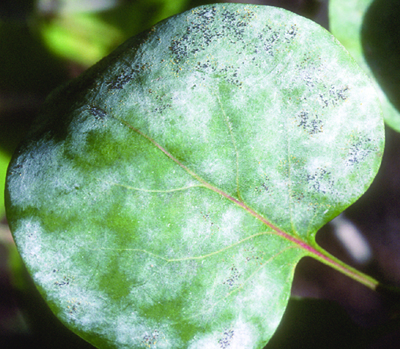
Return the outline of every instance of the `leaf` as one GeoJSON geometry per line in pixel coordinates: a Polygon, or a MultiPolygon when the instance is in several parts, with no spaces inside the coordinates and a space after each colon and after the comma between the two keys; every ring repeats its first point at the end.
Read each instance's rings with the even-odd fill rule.
{"type": "Polygon", "coordinates": [[[45,20],[41,24],[40,28],[43,41],[50,51],[55,55],[76,62],[85,66],[89,66],[95,63],[110,52],[123,40],[124,36],[118,29],[102,21],[97,13],[75,13],[67,15],[56,16],[50,21],[45,20]]]}
{"type": "Polygon", "coordinates": [[[185,6],[186,0],[137,0],[133,2],[114,3],[82,2],[71,4],[67,2],[58,8],[53,10],[51,20],[44,18],[40,21],[40,31],[43,39],[49,49],[57,55],[79,63],[85,66],[90,66],[112,51],[117,45],[125,40],[133,33],[137,33],[160,20],[180,12],[185,6]]]}
{"type": "Polygon", "coordinates": [[[4,202],[4,198],[5,182],[7,167],[10,160],[10,155],[5,152],[4,150],[0,148],[0,221],[4,216],[5,211],[4,202]]]}
{"type": "Polygon", "coordinates": [[[400,11],[399,3],[395,0],[390,1],[382,0],[354,0],[350,1],[340,0],[330,0],[329,5],[329,13],[330,29],[332,33],[346,48],[373,80],[381,102],[385,121],[393,129],[400,132],[400,98],[398,97],[399,83],[398,71],[400,67],[398,53],[394,48],[398,40],[400,33],[396,24],[400,11]]]}
{"type": "Polygon", "coordinates": [[[260,348],[265,345],[277,327],[287,304],[295,265],[304,256],[312,256],[339,269],[341,265],[316,245],[314,237],[318,229],[362,195],[374,177],[381,161],[384,140],[380,106],[369,81],[343,48],[329,33],[311,21],[277,8],[238,4],[218,4],[200,7],[168,19],[128,41],[78,79],[53,93],[28,138],[13,158],[7,181],[7,214],[19,250],[39,289],[56,315],[73,331],[99,348],[260,348]]]}

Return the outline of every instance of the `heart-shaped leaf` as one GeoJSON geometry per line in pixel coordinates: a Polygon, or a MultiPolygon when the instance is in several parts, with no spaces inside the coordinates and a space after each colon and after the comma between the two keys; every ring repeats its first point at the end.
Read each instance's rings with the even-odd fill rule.
{"type": "Polygon", "coordinates": [[[312,22],[286,11],[270,7],[233,4],[216,4],[197,8],[163,21],[148,31],[131,39],[77,80],[52,94],[29,136],[12,160],[7,181],[7,214],[20,252],[38,287],[54,312],[69,328],[100,348],[261,348],[274,333],[288,301],[294,269],[300,257],[311,256],[337,266],[316,244],[314,238],[318,229],[358,198],[370,184],[380,164],[383,145],[383,125],[378,101],[366,77],[337,41],[326,31],[312,22]]]}

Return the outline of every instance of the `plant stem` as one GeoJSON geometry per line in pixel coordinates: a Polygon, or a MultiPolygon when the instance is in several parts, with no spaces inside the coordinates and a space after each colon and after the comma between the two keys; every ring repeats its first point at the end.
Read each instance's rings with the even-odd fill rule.
{"type": "Polygon", "coordinates": [[[373,290],[373,291],[377,291],[377,287],[381,283],[372,277],[352,267],[341,261],[318,246],[312,247],[307,244],[307,249],[310,256],[324,264],[329,266],[336,270],[345,275],[373,290]]]}

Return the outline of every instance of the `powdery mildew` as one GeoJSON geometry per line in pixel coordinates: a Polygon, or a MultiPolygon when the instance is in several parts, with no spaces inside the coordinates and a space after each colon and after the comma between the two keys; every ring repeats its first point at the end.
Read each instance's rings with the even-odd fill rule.
{"type": "Polygon", "coordinates": [[[216,331],[213,333],[200,336],[197,336],[201,338],[195,338],[190,344],[189,348],[192,349],[208,348],[213,349],[223,349],[230,348],[234,349],[245,348],[253,348],[253,344],[257,337],[257,330],[254,328],[247,322],[238,319],[236,323],[230,326],[223,331],[218,332],[216,331]]]}
{"type": "Polygon", "coordinates": [[[10,220],[19,249],[38,285],[60,318],[76,330],[113,341],[121,348],[253,348],[263,346],[273,334],[282,316],[289,294],[294,265],[306,252],[255,218],[257,214],[283,231],[312,244],[316,230],[360,196],[376,174],[381,155],[383,130],[377,101],[364,76],[332,37],[311,22],[279,9],[235,4],[218,4],[197,8],[167,20],[124,45],[109,59],[83,76],[77,86],[86,86],[73,106],[50,100],[63,122],[58,131],[35,128],[34,141],[26,143],[22,154],[11,164],[8,187],[12,209],[23,217],[10,220]],[[65,104],[71,109],[64,115],[65,104]]]}

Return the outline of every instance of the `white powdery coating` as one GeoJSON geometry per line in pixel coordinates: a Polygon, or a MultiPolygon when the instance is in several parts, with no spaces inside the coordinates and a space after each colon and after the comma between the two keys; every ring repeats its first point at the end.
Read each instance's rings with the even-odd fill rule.
{"type": "MultiPolygon", "coordinates": [[[[148,321],[143,318],[138,318],[134,312],[129,313],[125,310],[120,312],[115,321],[116,326],[110,327],[110,330],[114,331],[114,335],[119,346],[119,347],[128,349],[136,347],[150,347],[149,340],[155,345],[155,348],[164,349],[180,347],[182,344],[177,335],[166,320],[161,326],[154,322],[148,321]]],[[[116,314],[111,314],[109,315],[113,316],[116,314]]]]}
{"type": "MultiPolygon", "coordinates": [[[[19,177],[15,174],[8,176],[8,185],[10,196],[10,200],[13,205],[23,208],[30,206],[39,207],[41,206],[42,196],[38,194],[38,189],[42,189],[41,184],[43,176],[43,165],[46,164],[46,167],[52,169],[57,166],[55,159],[60,149],[61,148],[52,141],[40,141],[35,144],[36,145],[30,144],[30,151],[19,157],[14,161],[10,170],[13,173],[20,173],[19,177]]],[[[46,183],[49,187],[54,186],[54,183],[46,183]]]]}
{"type": "Polygon", "coordinates": [[[118,314],[115,320],[115,326],[111,327],[114,329],[115,333],[116,342],[122,344],[128,348],[138,344],[143,338],[143,334],[146,333],[147,328],[145,325],[145,321],[141,323],[137,321],[137,316],[133,311],[129,314],[125,311],[118,314]],[[132,323],[135,323],[136,325],[134,329],[132,327],[132,323]]]}
{"type": "Polygon", "coordinates": [[[224,331],[215,331],[212,333],[201,336],[197,336],[189,345],[188,349],[222,349],[253,349],[255,344],[259,340],[258,335],[258,331],[249,323],[238,318],[235,323],[228,325],[224,331]]]}
{"type": "Polygon", "coordinates": [[[43,258],[44,258],[41,253],[42,240],[40,235],[42,229],[40,224],[38,221],[31,219],[24,220],[20,220],[18,223],[18,227],[14,230],[14,236],[17,241],[20,254],[23,260],[29,262],[34,270],[38,270],[42,266],[43,258]]]}
{"type": "MultiPolygon", "coordinates": [[[[33,279],[40,289],[46,289],[46,300],[57,305],[57,315],[64,321],[68,323],[73,327],[84,328],[87,333],[93,332],[101,337],[106,336],[110,338],[114,338],[121,348],[130,348],[142,344],[146,334],[152,329],[158,329],[157,324],[153,324],[144,318],[138,317],[134,311],[127,315],[124,305],[119,311],[115,311],[115,306],[111,307],[112,300],[104,293],[95,288],[91,281],[92,277],[91,271],[86,272],[77,266],[71,261],[68,249],[62,248],[62,242],[58,249],[43,251],[42,246],[49,246],[48,239],[43,233],[39,223],[31,220],[24,220],[19,222],[18,227],[14,232],[21,252],[21,256],[27,263],[28,268],[33,271],[33,279]],[[116,320],[113,319],[118,314],[116,320]]],[[[164,322],[162,335],[158,343],[158,348],[171,348],[171,338],[175,338],[176,334],[168,333],[168,325],[164,322]]]]}
{"type": "MultiPolygon", "coordinates": [[[[281,299],[274,304],[268,304],[267,299],[276,299],[278,300],[283,292],[281,279],[282,277],[280,272],[276,270],[273,276],[264,269],[259,272],[254,281],[250,279],[251,286],[246,287],[243,294],[240,299],[237,299],[237,307],[243,307],[242,311],[247,314],[250,318],[253,317],[264,320],[262,324],[264,328],[264,333],[274,333],[281,320],[281,318],[284,308],[281,307],[281,299]],[[279,284],[276,280],[280,280],[279,284]]],[[[284,276],[283,285],[287,285],[289,281],[284,276]]],[[[287,295],[289,297],[289,290],[285,290],[287,295]]]]}
{"type": "Polygon", "coordinates": [[[230,245],[233,243],[238,241],[243,234],[243,221],[245,217],[245,211],[235,208],[237,207],[229,206],[226,210],[222,215],[221,220],[221,224],[220,228],[219,233],[221,237],[224,241],[226,245],[230,245]]]}
{"type": "Polygon", "coordinates": [[[46,296],[47,300],[55,303],[60,311],[59,316],[65,321],[83,325],[89,330],[97,327],[99,323],[105,321],[104,309],[106,309],[104,298],[101,292],[92,290],[90,286],[90,275],[85,273],[72,262],[69,253],[70,251],[64,247],[61,240],[59,247],[52,249],[48,248],[44,251],[42,246],[51,246],[50,242],[51,238],[43,233],[40,223],[30,220],[21,220],[14,232],[22,257],[33,274],[33,278],[36,284],[42,289],[47,291],[46,296]],[[87,284],[83,286],[78,286],[73,279],[79,279],[79,285],[87,279],[87,284]],[[70,311],[74,305],[78,304],[77,309],[78,315],[70,311]]]}
{"type": "Polygon", "coordinates": [[[309,157],[308,161],[304,167],[306,169],[307,173],[311,174],[316,172],[320,169],[326,167],[331,168],[332,163],[330,158],[327,158],[323,156],[319,155],[318,155],[314,157],[309,157]]]}
{"type": "Polygon", "coordinates": [[[223,159],[213,158],[209,155],[200,165],[199,167],[206,176],[206,177],[213,178],[215,182],[214,184],[218,187],[232,186],[232,181],[235,177],[235,167],[234,160],[228,161],[230,160],[225,158],[223,159]],[[215,174],[219,174],[216,178],[215,174]]]}
{"type": "MultiPolygon", "coordinates": [[[[92,173],[87,170],[85,181],[61,153],[65,146],[43,142],[31,147],[31,154],[16,160],[13,168],[22,175],[11,177],[9,184],[12,203],[23,208],[30,205],[40,209],[48,194],[56,204],[52,210],[76,214],[70,209],[86,203],[81,211],[104,215],[106,224],[95,222],[94,246],[90,246],[90,231],[71,224],[73,231],[59,235],[58,244],[34,219],[20,221],[15,233],[17,242],[38,286],[47,292],[47,298],[60,312],[59,316],[76,327],[116,341],[121,348],[145,346],[155,338],[157,348],[187,347],[187,343],[173,342],[178,336],[173,330],[167,313],[162,324],[141,317],[134,310],[176,300],[186,291],[195,293],[177,304],[182,318],[201,309],[205,321],[212,321],[212,313],[225,315],[224,310],[231,312],[232,322],[214,325],[209,332],[190,341],[189,348],[252,348],[275,330],[283,311],[285,296],[289,294],[290,273],[284,264],[297,261],[286,256],[285,262],[268,273],[264,267],[258,269],[236,242],[261,231],[245,225],[251,221],[247,212],[222,196],[206,188],[160,193],[201,183],[191,171],[233,196],[239,197],[236,182],[254,185],[243,198],[255,210],[289,232],[302,224],[304,232],[317,213],[309,211],[309,205],[324,199],[327,192],[340,204],[349,203],[360,191],[338,179],[353,173],[354,169],[369,153],[343,136],[373,135],[379,121],[368,117],[370,104],[362,101],[373,94],[372,89],[363,85],[361,75],[349,86],[347,100],[336,105],[338,100],[330,91],[342,88],[350,70],[340,70],[340,56],[332,52],[331,42],[321,40],[321,55],[313,51],[306,34],[316,31],[315,24],[296,18],[281,26],[276,23],[292,17],[286,12],[269,8],[252,21],[250,26],[234,33],[228,31],[232,37],[218,41],[221,32],[205,29],[204,38],[210,34],[210,51],[223,47],[213,56],[200,50],[193,56],[196,68],[171,64],[172,44],[183,43],[176,52],[178,62],[185,47],[187,55],[194,43],[179,36],[185,33],[187,16],[178,17],[181,25],[174,25],[158,50],[143,46],[143,62],[156,63],[156,56],[171,61],[150,78],[160,78],[149,96],[147,87],[154,87],[147,74],[125,102],[125,106],[115,115],[102,105],[85,121],[77,119],[69,125],[69,154],[90,155],[101,168],[101,160],[89,149],[88,134],[97,127],[98,135],[115,132],[114,137],[106,138],[126,146],[134,144],[131,158],[105,166],[93,175],[94,183],[86,186],[75,196],[68,193],[78,183],[87,183],[92,173]],[[90,248],[102,250],[109,258],[120,252],[118,271],[132,288],[117,302],[105,292],[99,291],[98,275],[104,276],[109,265],[102,259],[75,267],[74,260],[84,248],[90,261],[90,248]],[[107,224],[120,214],[138,230],[126,249],[107,224]],[[187,172],[162,152],[153,157],[157,150],[144,133],[167,151],[171,150],[189,168],[187,172]],[[120,199],[121,210],[112,217],[105,215],[115,210],[105,199],[109,193],[120,199]],[[297,19],[301,27],[294,40],[288,29],[297,19]],[[297,196],[294,188],[313,191],[311,197],[297,196]],[[323,120],[323,132],[314,134],[313,123],[323,120]],[[268,50],[261,45],[268,45],[275,34],[278,40],[268,50]],[[309,119],[298,119],[302,111],[309,112],[309,119]],[[251,45],[243,45],[247,36],[255,38],[251,45]],[[292,154],[301,157],[303,162],[296,165],[292,154]],[[111,118],[123,118],[132,128],[111,118]],[[172,164],[169,168],[160,161],[160,157],[172,164]],[[102,199],[101,212],[96,204],[96,199],[102,199]],[[313,64],[303,63],[310,58],[318,61],[313,64]],[[50,188],[40,195],[44,184],[50,188]],[[59,202],[53,198],[66,193],[59,202]],[[297,102],[289,97],[298,93],[297,102]],[[48,173],[42,176],[42,165],[48,173]],[[360,115],[367,120],[360,124],[360,115]],[[86,242],[78,241],[85,234],[86,242]],[[202,262],[211,269],[202,269],[202,262]],[[214,262],[218,256],[222,261],[214,262]]],[[[236,16],[248,10],[236,9],[231,14],[238,24],[246,22],[236,16]]],[[[213,17],[211,7],[199,21],[213,17]]],[[[275,248],[269,239],[265,251],[275,248]]],[[[198,28],[207,28],[205,22],[198,28]]],[[[157,40],[150,35],[150,42],[157,40]]],[[[257,8],[249,6],[250,12],[257,8]]]]}
{"type": "Polygon", "coordinates": [[[204,85],[196,86],[196,93],[188,86],[182,86],[182,91],[175,91],[172,95],[172,106],[175,114],[173,119],[180,122],[176,125],[176,129],[184,129],[188,137],[195,137],[197,141],[204,142],[209,141],[209,124],[213,117],[212,112],[209,106],[212,99],[209,89],[204,85]]]}
{"type": "Polygon", "coordinates": [[[97,130],[104,125],[98,123],[94,117],[85,118],[85,114],[89,112],[87,109],[81,109],[77,114],[78,116],[72,119],[71,123],[68,126],[68,139],[73,143],[72,150],[78,151],[80,149],[86,144],[87,138],[90,131],[97,130]]]}
{"type": "Polygon", "coordinates": [[[246,228],[245,224],[248,223],[246,212],[242,209],[231,205],[227,205],[221,202],[221,211],[216,214],[214,207],[214,203],[204,200],[201,209],[202,214],[189,216],[184,222],[185,225],[181,228],[182,241],[184,241],[186,246],[191,246],[193,249],[192,253],[199,255],[204,254],[204,251],[216,251],[227,246],[229,246],[237,242],[246,235],[246,228]],[[208,218],[205,216],[211,213],[208,218]]]}

